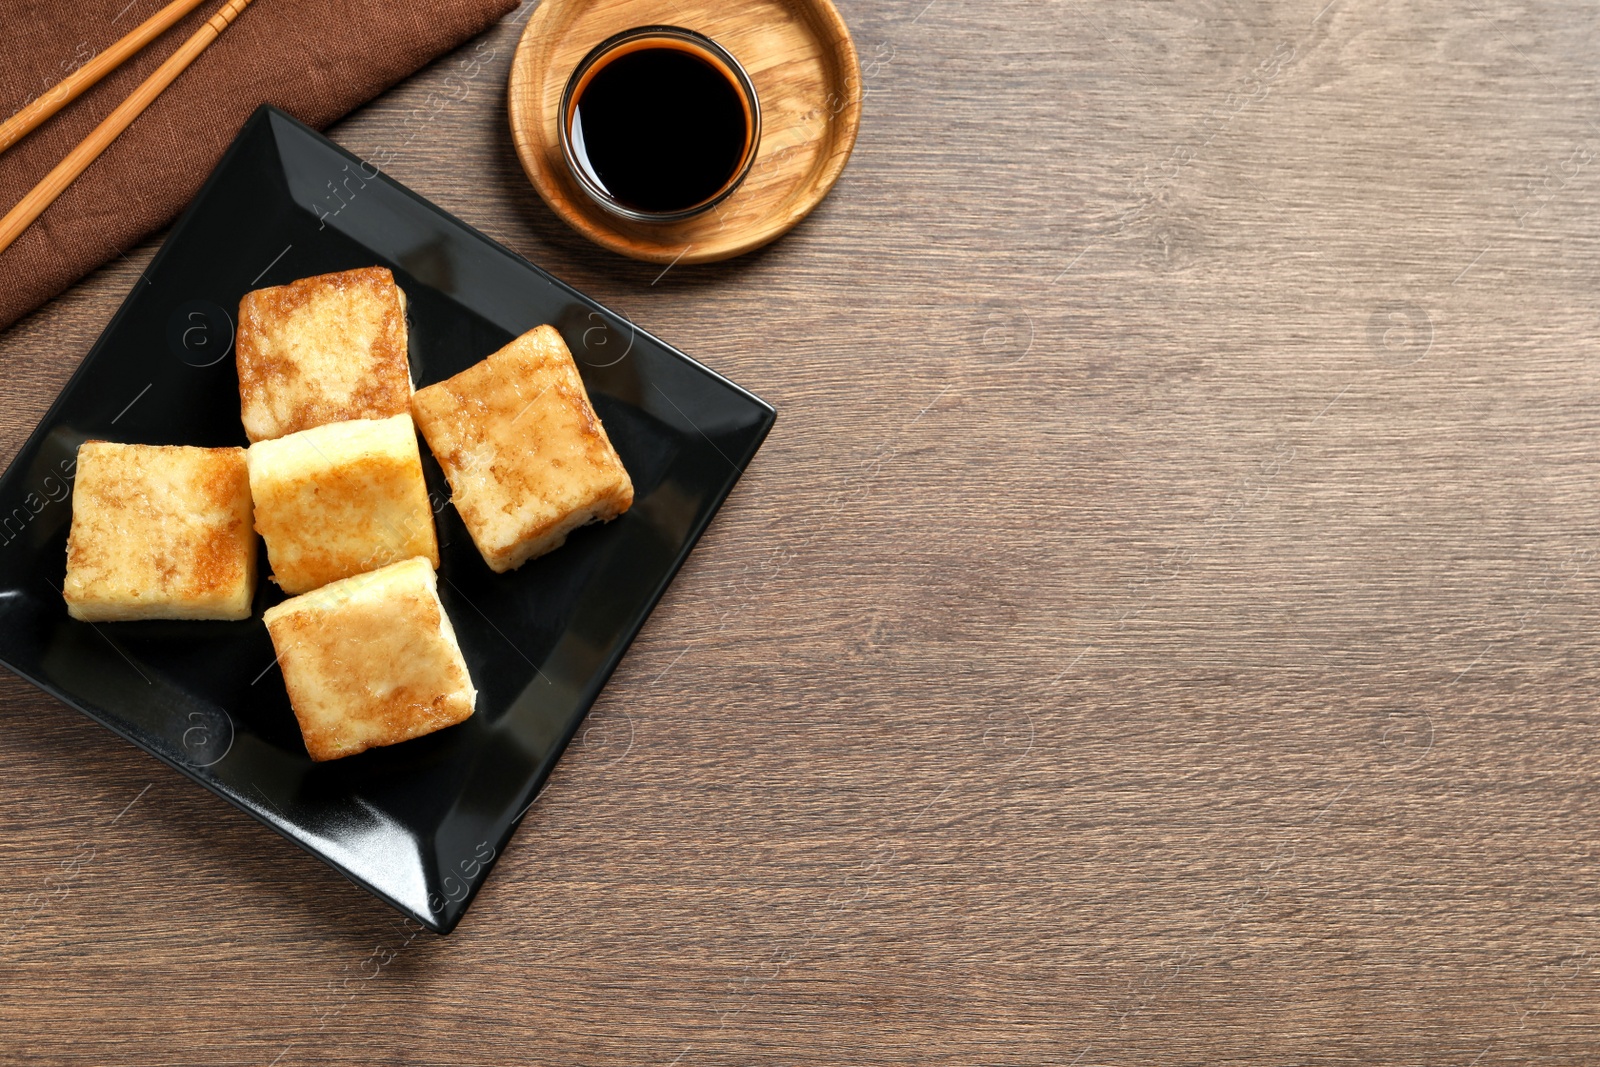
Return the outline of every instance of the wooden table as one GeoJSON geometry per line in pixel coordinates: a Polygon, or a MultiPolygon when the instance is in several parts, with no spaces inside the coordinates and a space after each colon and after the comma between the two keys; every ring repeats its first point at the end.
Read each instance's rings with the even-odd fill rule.
{"type": "MultiPolygon", "coordinates": [[[[0,949],[0,1062],[62,1064],[711,1064],[1594,1063],[1600,1054],[1600,711],[1600,115],[1594,11],[1579,3],[1392,4],[1369,0],[1139,4],[845,0],[868,88],[861,142],[835,193],[796,231],[766,251],[720,266],[664,271],[590,248],[552,219],[519,172],[504,119],[504,79],[524,11],[332,130],[363,154],[389,145],[397,179],[775,403],[778,427],[639,639],[456,935],[411,935],[382,903],[101,728],[12,679],[0,680],[0,886],[26,920],[0,949]]],[[[152,241],[0,336],[0,433],[9,459],[138,276],[152,241]]]]}

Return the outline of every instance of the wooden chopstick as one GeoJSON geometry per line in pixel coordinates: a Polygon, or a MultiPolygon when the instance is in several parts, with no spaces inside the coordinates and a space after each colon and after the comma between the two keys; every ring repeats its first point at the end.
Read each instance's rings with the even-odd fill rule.
{"type": "Polygon", "coordinates": [[[204,0],[174,0],[76,71],[41,95],[0,125],[0,152],[4,151],[54,114],[199,5],[204,0]]]}
{"type": "Polygon", "coordinates": [[[0,252],[4,251],[154,100],[248,6],[251,0],[231,0],[192,36],[104,120],[10,211],[0,221],[0,252]]]}

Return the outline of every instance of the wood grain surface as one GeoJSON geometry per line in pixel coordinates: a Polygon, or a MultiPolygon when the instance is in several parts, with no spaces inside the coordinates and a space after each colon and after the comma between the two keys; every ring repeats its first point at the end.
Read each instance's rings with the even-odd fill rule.
{"type": "Polygon", "coordinates": [[[551,210],[578,232],[606,249],[649,262],[689,265],[723,260],[761,247],[791,229],[827,195],[843,171],[859,133],[863,93],[857,50],[838,9],[828,0],[544,0],[529,18],[514,56],[507,85],[508,112],[513,142],[527,176],[551,210]],[[561,146],[562,99],[572,73],[595,46],[635,26],[679,25],[710,36],[734,57],[754,84],[762,120],[757,154],[739,188],[712,210],[669,225],[631,223],[600,207],[574,179],[561,146]]]}
{"type": "MultiPolygon", "coordinates": [[[[196,786],[17,680],[0,680],[0,880],[10,914],[0,951],[0,1062],[35,1064],[1213,1064],[1588,1064],[1600,1059],[1600,711],[1600,110],[1600,32],[1586,4],[1351,0],[1136,3],[841,0],[861,54],[865,117],[852,163],[821,208],[774,246],[720,265],[661,269],[591,247],[553,217],[521,174],[505,120],[505,75],[526,9],[332,131],[430,199],[775,403],[778,426],[633,648],[456,935],[411,934],[387,908],[196,786]]],[[[0,337],[0,445],[12,456],[153,254],[142,246],[0,337]]]]}

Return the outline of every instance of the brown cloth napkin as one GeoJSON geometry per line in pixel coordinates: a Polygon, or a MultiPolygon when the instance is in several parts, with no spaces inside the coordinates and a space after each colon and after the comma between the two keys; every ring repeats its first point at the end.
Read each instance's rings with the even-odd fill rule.
{"type": "MultiPolygon", "coordinates": [[[[319,129],[437,57],[486,30],[517,5],[518,0],[255,0],[230,27],[0,256],[0,329],[9,325],[93,269],[173,220],[191,200],[246,118],[262,103],[273,104],[319,129]]],[[[163,7],[167,0],[0,0],[0,116],[8,116],[163,7]]],[[[0,157],[0,214],[9,209],[222,5],[222,0],[209,0],[0,157]]]]}

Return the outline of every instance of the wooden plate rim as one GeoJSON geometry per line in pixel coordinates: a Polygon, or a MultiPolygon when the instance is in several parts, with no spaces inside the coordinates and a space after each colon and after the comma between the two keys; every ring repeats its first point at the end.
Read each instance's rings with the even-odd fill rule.
{"type": "MultiPolygon", "coordinates": [[[[609,218],[598,205],[590,206],[575,183],[568,197],[560,179],[545,166],[545,146],[540,136],[528,136],[522,99],[536,95],[529,88],[523,49],[532,48],[540,28],[572,6],[599,0],[542,0],[525,25],[513,57],[508,81],[507,110],[514,145],[521,167],[547,206],[573,230],[612,252],[649,262],[690,264],[719,261],[747,253],[778,238],[803,220],[831,191],[852,154],[859,131],[863,94],[857,50],[844,19],[830,0],[782,0],[804,18],[820,19],[818,37],[833,46],[843,72],[844,106],[829,125],[835,131],[830,139],[839,147],[824,159],[819,177],[812,179],[813,169],[795,180],[811,187],[811,194],[784,210],[769,213],[744,228],[745,237],[695,250],[693,240],[662,240],[650,242],[648,238],[621,232],[600,221],[609,218]]],[[[543,134],[542,114],[534,128],[543,134]]]]}

